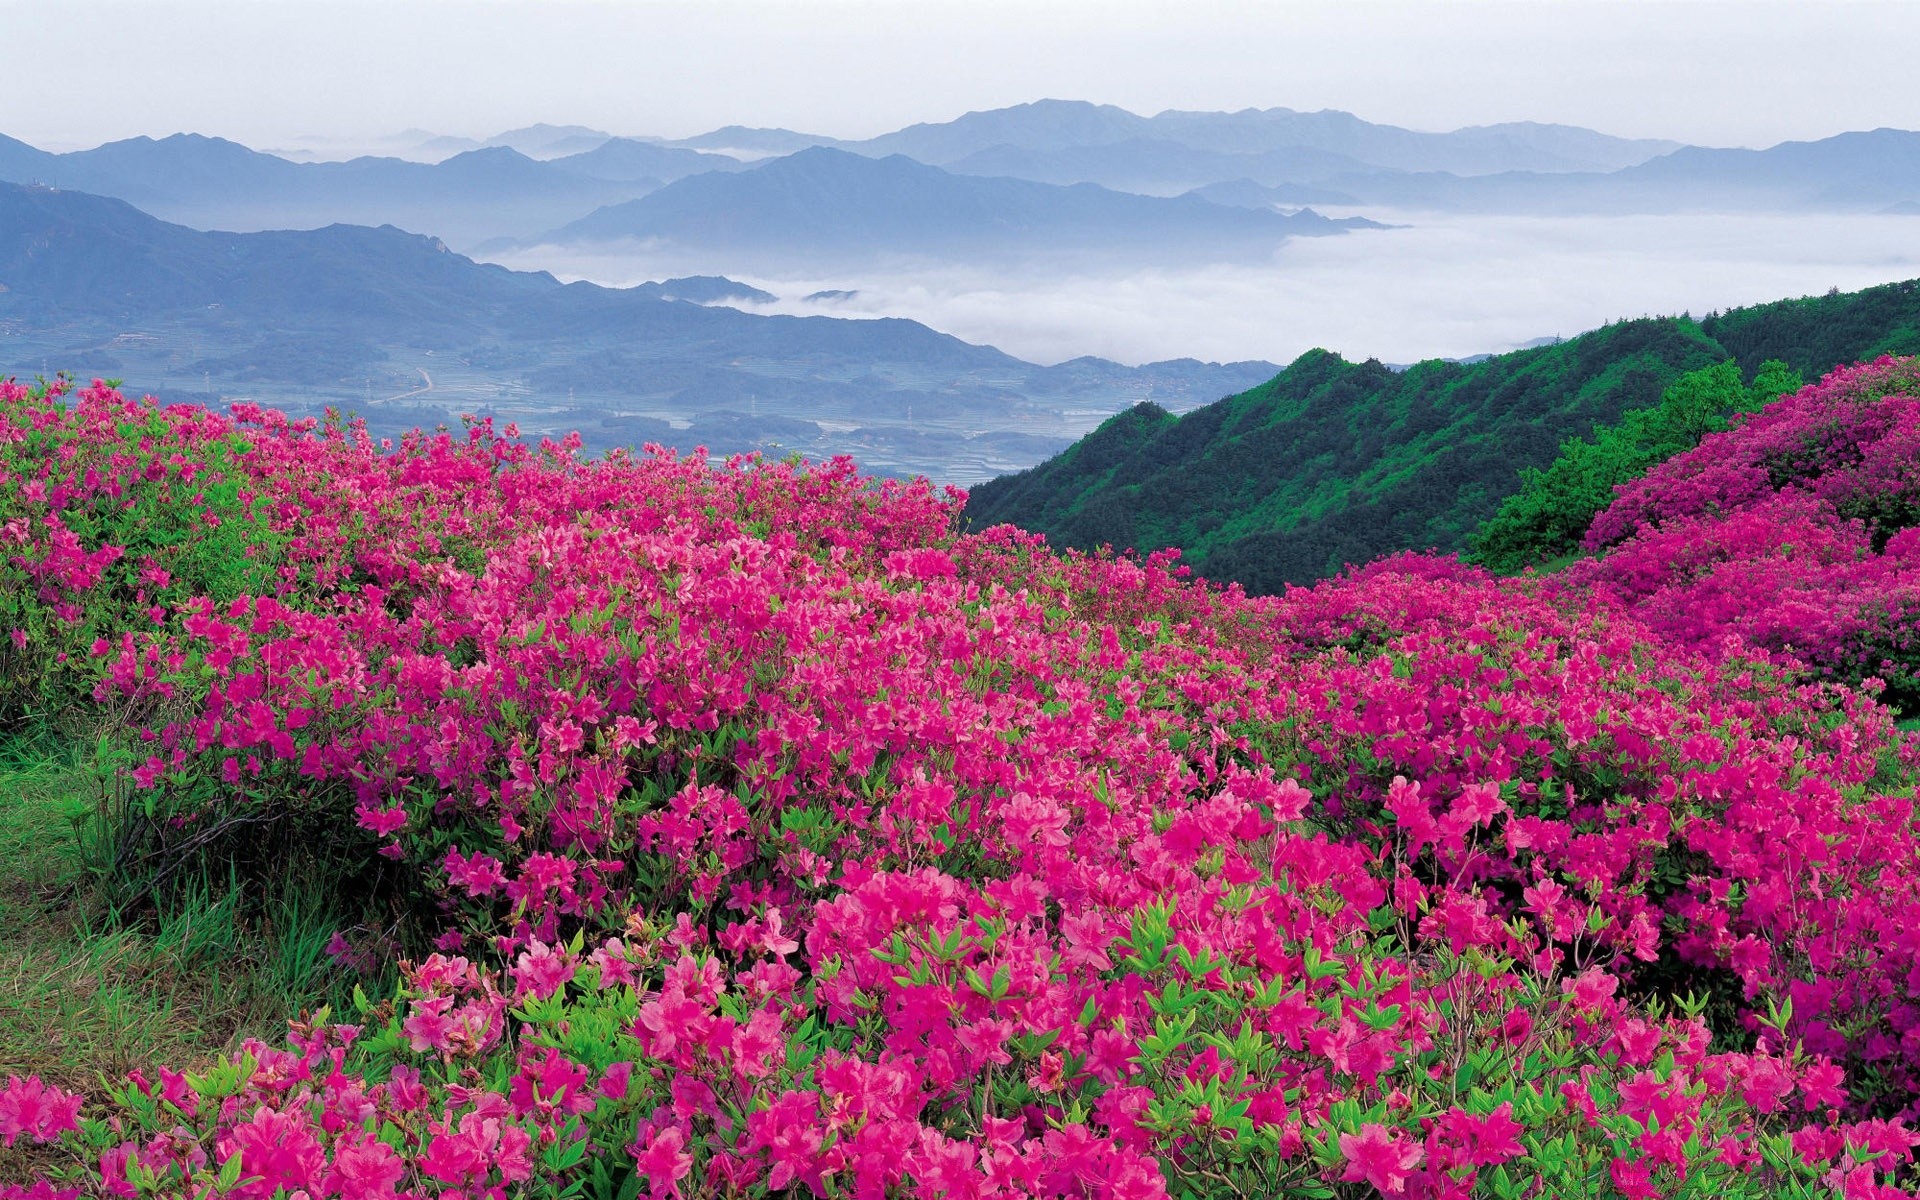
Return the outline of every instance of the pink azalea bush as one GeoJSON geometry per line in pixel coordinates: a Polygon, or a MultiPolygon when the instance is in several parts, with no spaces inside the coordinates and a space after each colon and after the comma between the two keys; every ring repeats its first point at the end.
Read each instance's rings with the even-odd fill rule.
{"type": "Polygon", "coordinates": [[[1879,679],[1905,708],[1920,703],[1920,424],[1920,360],[1885,358],[1871,364],[1837,370],[1820,382],[1768,405],[1620,489],[1616,501],[1594,519],[1585,544],[1608,552],[1569,571],[1574,585],[1602,589],[1668,638],[1706,647],[1733,633],[1754,646],[1784,653],[1837,680],[1879,679]]]}
{"type": "MultiPolygon", "coordinates": [[[[0,1185],[0,1196],[536,1197],[747,1196],[924,1197],[1901,1195],[1920,1058],[1920,860],[1911,807],[1916,748],[1869,692],[1810,682],[1746,644],[1681,645],[1608,596],[1558,592],[1415,556],[1270,600],[1190,584],[1168,555],[1141,562],[1059,554],[1009,529],[957,535],[958,494],[859,477],[852,468],[620,454],[598,462],[475,427],[384,446],[354,427],[133,403],[102,385],[69,395],[0,390],[0,499],[12,693],[66,681],[132,728],[128,772],[158,858],[195,852],[219,829],[297,825],[379,872],[415,905],[400,986],[196,1073],[138,1073],[85,1099],[23,1079],[0,1084],[0,1133],[38,1146],[46,1177],[0,1185]],[[213,545],[243,547],[244,571],[220,570],[213,545]]],[[[349,930],[341,955],[388,952],[349,930]]]]}

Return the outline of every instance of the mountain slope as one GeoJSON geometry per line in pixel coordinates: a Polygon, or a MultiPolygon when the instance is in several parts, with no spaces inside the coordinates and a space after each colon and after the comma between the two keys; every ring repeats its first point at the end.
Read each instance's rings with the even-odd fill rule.
{"type": "Polygon", "coordinates": [[[1175,194],[1223,181],[1246,179],[1266,185],[1300,185],[1371,169],[1368,165],[1347,155],[1309,147],[1288,147],[1253,153],[1226,153],[1190,147],[1171,140],[1136,138],[1104,145],[1039,148],[1001,144],[976,152],[945,166],[958,174],[1012,177],[1062,185],[1087,182],[1119,190],[1155,194],[1175,194]]]}
{"type": "Polygon", "coordinates": [[[47,154],[13,141],[0,143],[0,181],[46,185],[119,198],[165,219],[196,227],[244,231],[322,226],[335,223],[394,224],[464,244],[491,237],[532,233],[609,203],[638,196],[657,184],[600,176],[560,162],[540,163],[504,146],[471,150],[432,164],[366,156],[343,162],[296,163],[222,139],[182,134],[160,139],[133,138],[67,154],[47,154]]]}
{"type": "Polygon", "coordinates": [[[553,165],[585,177],[620,182],[650,182],[655,185],[711,170],[739,170],[743,165],[739,160],[726,156],[628,138],[612,138],[588,151],[550,159],[553,165]]]}
{"type": "Polygon", "coordinates": [[[1888,352],[1920,353],[1920,285],[1905,282],[1854,294],[1733,310],[1696,323],[1679,317],[1622,322],[1561,343],[1463,364],[1429,361],[1397,373],[1376,362],[1351,363],[1325,351],[1312,351],[1258,388],[1178,417],[1152,410],[1122,414],[1060,456],[1025,472],[974,488],[967,509],[975,525],[1011,522],[1072,546],[1181,547],[1201,573],[1267,592],[1408,547],[1456,550],[1516,485],[1520,468],[1547,466],[1564,440],[1653,403],[1682,374],[1734,358],[1750,377],[1762,360],[1779,358],[1810,379],[1839,363],[1888,352]]]}
{"type": "Polygon", "coordinates": [[[1324,110],[1310,113],[1281,108],[1226,113],[1166,111],[1149,121],[1157,136],[1172,138],[1194,147],[1230,153],[1263,153],[1282,148],[1309,148],[1341,154],[1381,168],[1399,171],[1443,171],[1464,176],[1519,170],[1541,172],[1612,171],[1679,149],[1679,143],[1664,140],[1619,138],[1578,127],[1522,122],[1430,132],[1371,122],[1341,110],[1324,110]]]}
{"type": "Polygon", "coordinates": [[[844,144],[840,139],[777,128],[760,128],[731,125],[688,138],[666,141],[666,145],[744,157],[761,157],[785,155],[815,146],[839,146],[844,144]]]}
{"type": "Polygon", "coordinates": [[[851,452],[873,467],[970,481],[1029,464],[1067,444],[1087,423],[1063,412],[1114,411],[1147,394],[1195,404],[1242,389],[1273,373],[1273,364],[1172,362],[1132,368],[1094,358],[1044,368],[908,321],[758,315],[714,303],[772,298],[726,278],[696,277],[617,290],[475,263],[434,240],[395,229],[337,225],[310,231],[208,234],[157,220],[120,201],[74,192],[0,184],[0,377],[47,359],[100,375],[137,375],[164,395],[229,390],[303,411],[352,404],[386,427],[437,423],[460,411],[498,411],[534,430],[584,425],[597,446],[652,440],[731,451],[778,446],[818,457],[851,452]],[[815,433],[795,441],[796,420],[815,433]]]}
{"type": "Polygon", "coordinates": [[[541,123],[507,131],[485,140],[484,146],[510,148],[530,158],[550,159],[587,151],[612,139],[612,135],[604,131],[576,125],[559,126],[541,123]]]}
{"type": "Polygon", "coordinates": [[[1288,236],[1340,232],[1322,218],[1300,218],[1209,203],[1196,197],[1159,198],[1116,192],[1088,184],[1064,187],[1023,180],[956,175],[897,155],[879,159],[818,146],[738,173],[708,173],[679,181],[648,196],[602,209],[540,240],[563,244],[635,240],[712,253],[753,253],[759,261],[784,263],[892,256],[956,257],[1061,255],[1081,251],[1172,258],[1228,253],[1240,255],[1276,246],[1288,236]]]}
{"type": "Polygon", "coordinates": [[[1815,141],[1785,142],[1764,150],[1684,148],[1619,173],[1620,186],[1665,188],[1678,199],[1694,188],[1721,194],[1746,194],[1759,199],[1825,206],[1879,208],[1894,202],[1920,199],[1920,132],[1881,128],[1870,131],[1850,132],[1815,141]]]}
{"type": "Polygon", "coordinates": [[[1640,164],[1609,173],[1550,173],[1520,171],[1469,177],[1440,172],[1376,172],[1334,176],[1323,182],[1369,204],[1477,212],[1521,212],[1566,215],[1723,211],[1833,211],[1877,213],[1920,202],[1920,132],[1880,129],[1845,133],[1813,142],[1790,142],[1759,150],[1687,147],[1640,164]]]}
{"type": "MultiPolygon", "coordinates": [[[[948,122],[920,124],[861,142],[842,143],[846,148],[870,155],[904,154],[924,163],[944,166],[1001,147],[1030,151],[1062,151],[1131,143],[1168,143],[1219,156],[1249,156],[1281,151],[1319,151],[1391,171],[1442,171],[1465,175],[1510,171],[1612,171],[1679,148],[1671,141],[1618,138],[1575,127],[1520,122],[1434,133],[1378,124],[1335,109],[1309,113],[1280,108],[1216,112],[1166,111],[1148,118],[1114,106],[1075,101],[1043,100],[1001,109],[971,112],[948,122]]],[[[1229,173],[1194,183],[1214,182],[1238,177],[1229,173]]]]}

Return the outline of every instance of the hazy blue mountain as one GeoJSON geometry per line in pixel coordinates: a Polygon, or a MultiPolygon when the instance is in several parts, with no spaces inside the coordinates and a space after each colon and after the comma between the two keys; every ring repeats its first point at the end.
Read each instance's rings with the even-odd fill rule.
{"type": "Polygon", "coordinates": [[[738,281],[719,276],[693,276],[643,283],[631,289],[637,294],[701,304],[708,304],[738,301],[757,303],[772,303],[778,298],[773,294],[738,281]]]}
{"type": "Polygon", "coordinates": [[[887,258],[1011,257],[1023,261],[1095,252],[1108,261],[1120,259],[1199,261],[1268,252],[1289,236],[1343,232],[1338,223],[1216,205],[1194,197],[1160,198],[1117,192],[1086,183],[1065,187],[1024,180],[958,175],[896,155],[878,159],[818,146],[738,173],[708,173],[681,180],[643,198],[604,208],[539,240],[570,245],[649,239],[672,249],[775,265],[887,258]]]}
{"type": "Polygon", "coordinates": [[[1920,133],[1890,129],[1846,133],[1811,142],[1786,142],[1764,150],[1687,148],[1611,173],[1550,174],[1519,172],[1473,177],[1439,173],[1387,173],[1335,177],[1326,184],[1373,204],[1472,211],[1600,214],[1693,211],[1879,211],[1907,201],[1920,201],[1920,133]]]}
{"type": "Polygon", "coordinates": [[[1284,184],[1269,186],[1243,178],[1209,184],[1193,189],[1192,194],[1213,203],[1259,209],[1317,204],[1330,205],[1354,205],[1359,203],[1357,198],[1348,193],[1312,184],[1284,184]]]}
{"type": "Polygon", "coordinates": [[[1038,148],[1002,144],[984,149],[946,165],[945,169],[962,174],[1012,177],[1056,184],[1090,182],[1118,190],[1171,196],[1222,180],[1249,179],[1263,184],[1300,185],[1371,169],[1369,165],[1346,155],[1308,147],[1291,147],[1247,154],[1232,154],[1199,149],[1164,139],[1135,138],[1099,145],[1038,148]]]}
{"type": "Polygon", "coordinates": [[[42,184],[118,197],[166,219],[197,227],[240,230],[313,227],[335,223],[394,224],[466,245],[495,236],[532,233],[648,190],[650,185],[593,177],[557,164],[538,162],[504,146],[468,151],[434,164],[368,156],[344,162],[296,163],[222,139],[182,134],[161,139],[133,138],[67,154],[47,154],[10,139],[0,144],[0,181],[42,184]]]}
{"type": "Polygon", "coordinates": [[[638,139],[614,138],[603,142],[589,151],[549,160],[556,166],[587,177],[620,182],[652,182],[654,186],[690,175],[712,170],[738,170],[744,165],[739,160],[723,155],[670,146],[638,139]]]}
{"type": "Polygon", "coordinates": [[[1045,99],[1001,109],[970,112],[948,122],[917,124],[863,141],[846,143],[846,148],[873,156],[904,155],[926,164],[945,165],[1000,145],[1039,150],[1105,145],[1151,136],[1146,119],[1115,106],[1076,101],[1045,99]]]}
{"type": "Polygon", "coordinates": [[[820,456],[848,451],[876,470],[926,472],[967,483],[1027,465],[1063,448],[1098,416],[1145,398],[1185,409],[1246,388],[1275,372],[1272,363],[1205,364],[1183,361],[1131,368],[1093,358],[1047,369],[908,321],[754,315],[715,302],[772,298],[735,280],[698,276],[618,290],[475,263],[434,239],[393,229],[340,225],[306,231],[208,233],[160,221],[118,200],[73,191],[0,184],[0,377],[50,367],[121,378],[164,397],[245,396],[297,411],[351,406],[383,430],[485,410],[535,431],[583,428],[595,446],[642,440],[731,451],[775,447],[820,456]]]}
{"type": "MultiPolygon", "coordinates": [[[[1374,123],[1335,109],[1306,114],[1282,108],[1220,112],[1167,111],[1148,118],[1114,106],[1075,101],[1044,100],[1007,108],[969,113],[949,122],[921,124],[845,146],[872,155],[900,154],[943,167],[1001,146],[1039,152],[1135,143],[1169,143],[1229,157],[1314,149],[1387,170],[1481,174],[1505,171],[1609,171],[1644,161],[1680,147],[1672,141],[1618,138],[1577,127],[1524,123],[1474,127],[1446,132],[1427,132],[1374,123]]],[[[1207,179],[1190,179],[1185,186],[1249,175],[1259,180],[1262,175],[1241,170],[1207,179]]],[[[1104,172],[1119,169],[1113,158],[1095,160],[1104,172]]]]}
{"type": "Polygon", "coordinates": [[[320,230],[209,234],[158,220],[118,200],[67,191],[0,184],[0,296],[11,308],[111,322],[200,314],[208,327],[283,331],[296,325],[436,340],[477,333],[561,286],[549,276],[518,273],[475,263],[447,250],[441,242],[388,227],[331,226],[320,230]]]}
{"type": "Polygon", "coordinates": [[[44,151],[11,137],[0,135],[0,177],[10,181],[42,179],[50,175],[59,166],[60,156],[44,151]]]}
{"type": "Polygon", "coordinates": [[[1785,142],[1764,150],[1684,148],[1619,173],[1614,187],[1659,189],[1672,199],[1714,202],[1724,196],[1743,196],[1770,206],[1785,204],[1804,206],[1877,209],[1892,203],[1920,200],[1920,133],[1881,127],[1873,131],[1845,133],[1816,141],[1785,142]]]}
{"type": "Polygon", "coordinates": [[[1526,122],[1470,127],[1444,132],[1429,132],[1370,122],[1339,109],[1306,113],[1283,108],[1241,110],[1233,113],[1168,111],[1149,119],[1155,134],[1196,148],[1234,154],[1256,154],[1284,148],[1313,148],[1340,154],[1379,167],[1405,171],[1444,171],[1465,176],[1519,170],[1542,172],[1609,171],[1639,163],[1680,148],[1680,142],[1620,138],[1577,127],[1526,122]]]}
{"type": "Polygon", "coordinates": [[[483,142],[470,138],[446,135],[429,136],[399,152],[395,156],[410,159],[421,159],[429,161],[438,161],[457,154],[484,148],[483,142]]]}
{"type": "Polygon", "coordinates": [[[577,125],[555,125],[541,123],[504,132],[487,139],[482,145],[486,147],[506,147],[534,159],[547,159],[585,152],[612,139],[613,134],[577,125]]]}
{"type": "Polygon", "coordinates": [[[666,145],[738,156],[763,157],[782,156],[815,146],[841,146],[845,144],[840,139],[776,128],[759,128],[731,125],[692,137],[667,141],[666,145]]]}

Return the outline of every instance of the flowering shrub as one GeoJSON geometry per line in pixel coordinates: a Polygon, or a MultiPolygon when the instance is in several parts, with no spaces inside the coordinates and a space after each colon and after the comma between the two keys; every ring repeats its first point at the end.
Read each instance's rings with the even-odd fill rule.
{"type": "Polygon", "coordinates": [[[352,427],[143,405],[96,386],[69,399],[13,387],[0,394],[0,513],[19,664],[67,657],[69,676],[130,725],[129,775],[160,862],[289,823],[325,832],[414,904],[386,946],[347,930],[340,955],[405,952],[404,984],[198,1073],[138,1074],[85,1099],[23,1079],[0,1084],[0,1140],[33,1145],[41,1178],[0,1187],[0,1200],[78,1195],[291,1197],[720,1196],[1890,1196],[1917,1140],[1896,1120],[1916,1099],[1914,748],[1867,693],[1801,682],[1764,653],[1676,646],[1621,608],[1414,556],[1272,600],[1192,586],[1173,562],[1058,555],[1012,529],[956,534],[957,495],[820,468],[650,453],[584,462],[565,443],[530,447],[485,425],[383,446],[352,427]],[[161,430],[148,454],[232,486],[233,520],[185,522],[129,576],[130,550],[78,514],[135,511],[158,482],[113,440],[122,428],[161,430]],[[243,526],[247,574],[167,588],[233,524],[243,526]]]}
{"type": "Polygon", "coordinates": [[[1588,438],[1573,437],[1561,444],[1559,457],[1545,469],[1522,468],[1518,487],[1471,538],[1474,559],[1493,570],[1511,574],[1577,551],[1593,518],[1614,501],[1614,491],[1663,461],[1693,448],[1706,434],[1727,428],[1729,415],[1760,408],[1782,394],[1800,389],[1802,378],[1779,361],[1763,362],[1750,385],[1744,380],[1737,361],[1731,360],[1687,373],[1667,387],[1658,405],[1629,411],[1617,424],[1597,426],[1588,438]]]}
{"type": "Polygon", "coordinates": [[[1666,637],[1705,646],[1735,633],[1753,645],[1790,654],[1833,679],[1881,679],[1891,700],[1907,710],[1920,704],[1920,644],[1915,641],[1915,618],[1920,609],[1920,441],[1920,359],[1888,359],[1842,370],[1745,418],[1620,489],[1614,504],[1596,517],[1585,539],[1589,549],[1610,548],[1602,559],[1577,565],[1569,575],[1577,586],[1597,587],[1633,609],[1666,637]]]}

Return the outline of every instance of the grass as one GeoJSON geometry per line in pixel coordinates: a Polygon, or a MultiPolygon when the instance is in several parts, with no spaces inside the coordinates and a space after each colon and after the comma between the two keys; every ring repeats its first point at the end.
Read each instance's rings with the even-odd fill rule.
{"type": "MultiPolygon", "coordinates": [[[[69,1088],[97,1091],[103,1079],[116,1080],[133,1068],[152,1073],[159,1064],[190,1070],[207,1065],[249,1037],[279,1041],[288,1019],[329,1000],[342,984],[324,949],[336,924],[323,887],[312,880],[289,879],[279,893],[249,906],[225,880],[198,880],[164,905],[112,906],[87,872],[87,831],[100,829],[102,791],[91,755],[77,743],[43,733],[0,740],[0,1074],[35,1074],[69,1088]]],[[[20,1151],[0,1150],[0,1180],[9,1178],[25,1164],[20,1151]]]]}

